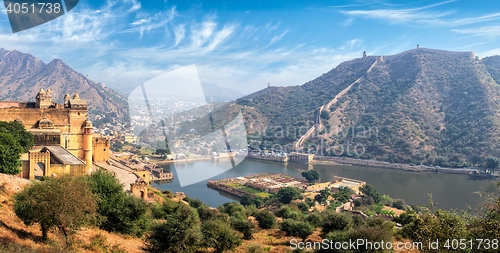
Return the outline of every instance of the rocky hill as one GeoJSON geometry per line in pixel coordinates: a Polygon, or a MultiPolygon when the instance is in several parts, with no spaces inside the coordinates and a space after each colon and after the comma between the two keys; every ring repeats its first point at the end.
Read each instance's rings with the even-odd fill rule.
{"type": "Polygon", "coordinates": [[[60,59],[55,59],[48,63],[45,63],[32,55],[23,53],[16,50],[5,50],[0,48],[0,100],[23,101],[34,101],[36,94],[41,88],[45,89],[52,88],[54,101],[61,104],[65,93],[72,95],[76,92],[84,99],[88,102],[91,115],[112,115],[116,114],[119,118],[125,117],[127,113],[127,104],[125,99],[122,95],[115,91],[105,87],[101,84],[96,83],[74,70],[60,59]]]}
{"type": "Polygon", "coordinates": [[[479,165],[488,157],[499,156],[500,141],[500,56],[488,57],[480,60],[471,52],[455,52],[420,48],[389,56],[369,56],[342,63],[327,73],[303,85],[291,87],[271,87],[237,100],[233,106],[243,110],[251,139],[257,142],[260,147],[297,142],[305,132],[316,125],[315,131],[301,141],[300,149],[311,149],[323,154],[349,156],[394,162],[417,163],[457,167],[479,165]]]}

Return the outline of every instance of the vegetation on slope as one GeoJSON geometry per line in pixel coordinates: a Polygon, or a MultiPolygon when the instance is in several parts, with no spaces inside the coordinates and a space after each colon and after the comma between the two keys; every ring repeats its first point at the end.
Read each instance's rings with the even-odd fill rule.
{"type": "Polygon", "coordinates": [[[498,81],[500,66],[498,57],[485,58],[482,62],[472,54],[419,48],[391,56],[361,58],[343,63],[331,71],[301,86],[284,88],[272,87],[238,100],[246,119],[251,141],[260,143],[252,147],[270,147],[274,144],[287,144],[297,140],[313,125],[315,112],[321,105],[325,105],[342,90],[355,81],[351,89],[327,110],[321,112],[320,119],[324,128],[305,143],[304,150],[318,154],[347,156],[393,162],[410,163],[453,167],[484,166],[487,158],[497,156],[500,140],[500,85],[498,81]],[[373,63],[373,69],[367,71],[373,63]]]}

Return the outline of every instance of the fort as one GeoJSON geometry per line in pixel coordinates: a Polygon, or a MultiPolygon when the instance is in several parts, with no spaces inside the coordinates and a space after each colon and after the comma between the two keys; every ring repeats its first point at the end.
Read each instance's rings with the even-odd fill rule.
{"type": "Polygon", "coordinates": [[[242,197],[245,195],[249,195],[253,197],[266,197],[272,194],[277,194],[281,188],[288,187],[295,187],[302,190],[306,193],[310,193],[314,195],[321,190],[328,189],[334,192],[338,191],[339,187],[347,187],[351,189],[356,193],[360,193],[360,187],[367,184],[366,182],[358,180],[341,177],[334,177],[332,181],[329,182],[310,184],[306,181],[296,179],[290,176],[281,174],[274,174],[262,173],[264,174],[259,174],[242,177],[230,178],[225,179],[208,181],[207,184],[208,186],[228,193],[238,197],[242,197]]]}
{"type": "Polygon", "coordinates": [[[26,154],[22,155],[22,171],[20,176],[30,179],[43,176],[50,176],[67,174],[82,175],[91,173],[93,162],[108,160],[110,155],[109,151],[110,143],[108,139],[100,136],[94,136],[92,123],[88,119],[88,110],[86,101],[80,98],[77,93],[72,96],[65,94],[63,104],[58,104],[52,101],[53,93],[50,89],[46,90],[42,89],[36,94],[35,102],[16,102],[6,101],[0,102],[0,121],[14,121],[18,122],[34,135],[35,146],[26,154]]]}

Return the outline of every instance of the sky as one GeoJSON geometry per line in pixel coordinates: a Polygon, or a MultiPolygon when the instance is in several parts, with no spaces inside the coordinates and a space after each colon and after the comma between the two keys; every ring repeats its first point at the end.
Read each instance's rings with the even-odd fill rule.
{"type": "Polygon", "coordinates": [[[98,1],[80,0],[79,4],[68,13],[45,24],[13,34],[4,7],[0,4],[0,48],[13,49],[32,54],[46,62],[60,58],[73,68],[97,82],[101,82],[127,95],[133,89],[148,80],[171,70],[195,64],[202,82],[215,84],[245,93],[250,93],[265,88],[269,82],[273,86],[287,86],[300,85],[332,69],[342,62],[361,57],[364,50],[369,55],[391,55],[415,48],[418,43],[421,47],[457,51],[474,51],[480,58],[500,54],[500,1],[493,0],[475,1],[366,1],[334,1],[220,0],[216,1],[182,0],[178,1],[102,0],[98,1]]]}

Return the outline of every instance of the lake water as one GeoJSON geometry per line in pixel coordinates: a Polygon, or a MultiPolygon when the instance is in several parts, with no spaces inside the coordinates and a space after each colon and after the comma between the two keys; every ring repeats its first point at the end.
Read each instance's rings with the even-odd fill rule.
{"type": "MultiPolygon", "coordinates": [[[[394,198],[402,198],[409,204],[425,205],[429,204],[429,193],[438,208],[447,209],[468,210],[469,206],[475,208],[485,201],[476,192],[490,192],[495,191],[495,180],[475,180],[465,175],[445,174],[421,172],[413,172],[361,166],[331,165],[311,165],[295,163],[282,163],[250,159],[247,159],[232,169],[209,180],[243,176],[267,172],[286,174],[301,179],[301,172],[313,168],[320,173],[322,182],[332,180],[333,176],[338,176],[362,180],[372,185],[382,194],[386,194],[394,198]]],[[[230,201],[238,200],[225,193],[206,187],[207,180],[181,188],[178,180],[176,170],[185,170],[202,168],[209,170],[216,168],[218,162],[202,161],[200,162],[171,165],[163,165],[163,167],[171,170],[175,175],[174,181],[158,184],[153,182],[153,186],[161,190],[169,190],[173,192],[183,192],[192,198],[198,198],[208,205],[216,207],[230,201]]]]}

